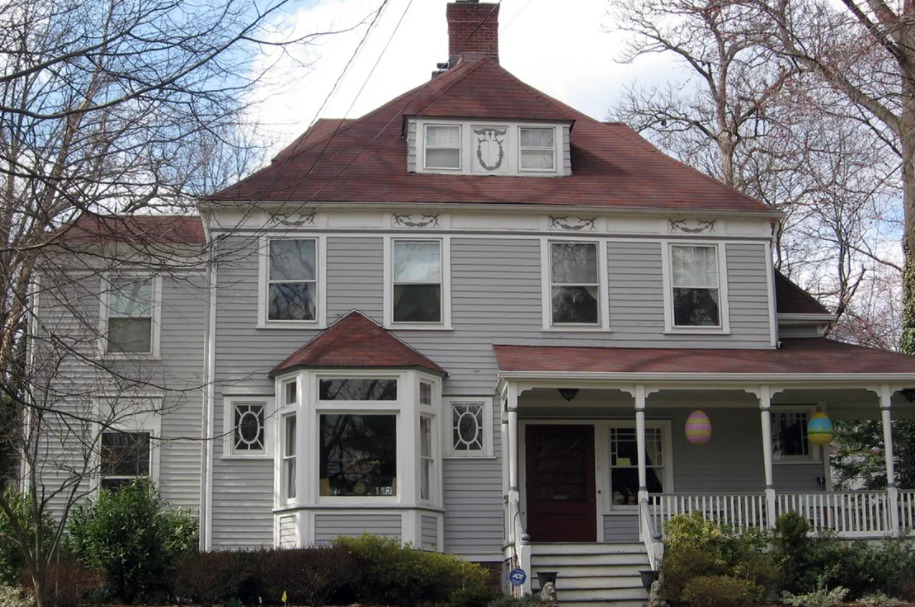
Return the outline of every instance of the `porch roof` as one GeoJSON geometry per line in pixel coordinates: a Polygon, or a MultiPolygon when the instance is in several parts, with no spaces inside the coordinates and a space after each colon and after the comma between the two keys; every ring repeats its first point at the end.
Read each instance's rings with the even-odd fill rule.
{"type": "Polygon", "coordinates": [[[766,376],[812,380],[818,376],[841,377],[856,380],[892,379],[915,381],[915,356],[852,345],[822,338],[785,339],[779,349],[630,348],[494,345],[501,376],[554,374],[635,375],[651,375],[700,379],[711,376],[740,378],[766,376]]]}

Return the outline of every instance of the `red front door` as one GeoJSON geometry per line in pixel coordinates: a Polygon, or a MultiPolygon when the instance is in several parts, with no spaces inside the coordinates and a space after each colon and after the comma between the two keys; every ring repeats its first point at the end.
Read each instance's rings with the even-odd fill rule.
{"type": "Polygon", "coordinates": [[[581,541],[596,541],[596,509],[594,467],[594,431],[591,425],[527,425],[525,434],[526,466],[527,525],[531,540],[536,542],[581,541]]]}

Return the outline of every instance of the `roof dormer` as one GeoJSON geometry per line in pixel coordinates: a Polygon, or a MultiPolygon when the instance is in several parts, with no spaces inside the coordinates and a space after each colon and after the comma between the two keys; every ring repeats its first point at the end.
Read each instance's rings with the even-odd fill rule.
{"type": "Polygon", "coordinates": [[[487,120],[460,120],[431,117],[414,117],[407,120],[408,171],[419,173],[551,177],[571,175],[569,141],[570,123],[487,120]]]}

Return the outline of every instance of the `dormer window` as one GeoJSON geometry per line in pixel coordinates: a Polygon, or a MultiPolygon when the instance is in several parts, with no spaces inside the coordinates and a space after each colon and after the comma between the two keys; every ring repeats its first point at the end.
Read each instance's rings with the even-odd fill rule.
{"type": "Polygon", "coordinates": [[[489,122],[436,119],[428,122],[421,117],[410,121],[408,129],[408,168],[409,172],[498,176],[522,175],[533,177],[551,177],[571,174],[569,139],[571,124],[555,124],[503,121],[489,122]]]}
{"type": "Polygon", "coordinates": [[[427,125],[425,129],[425,169],[448,169],[461,170],[461,126],[427,125]]]}
{"type": "Polygon", "coordinates": [[[520,127],[520,159],[519,166],[522,171],[555,171],[555,155],[554,128],[526,127],[520,127]]]}

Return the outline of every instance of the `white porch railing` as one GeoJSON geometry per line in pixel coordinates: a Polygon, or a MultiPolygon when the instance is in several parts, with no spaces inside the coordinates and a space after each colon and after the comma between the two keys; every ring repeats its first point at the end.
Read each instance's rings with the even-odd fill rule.
{"type": "Polygon", "coordinates": [[[665,522],[674,516],[695,511],[701,512],[704,519],[730,525],[738,529],[761,528],[766,527],[766,501],[764,493],[736,493],[732,494],[650,494],[650,508],[653,519],[653,527],[661,531],[665,522]]]}
{"type": "Polygon", "coordinates": [[[900,529],[906,532],[910,532],[915,529],[915,490],[899,490],[898,495],[899,519],[900,529]]]}
{"type": "Polygon", "coordinates": [[[862,536],[883,536],[893,532],[889,509],[889,500],[886,492],[878,491],[856,491],[852,492],[826,492],[781,494],[777,496],[777,515],[794,512],[807,519],[814,529],[829,529],[847,537],[862,536]]]}
{"type": "MultiPolygon", "coordinates": [[[[844,537],[878,537],[915,530],[915,490],[898,491],[898,527],[894,528],[890,496],[884,491],[785,493],[777,494],[775,501],[775,517],[793,511],[807,519],[813,529],[833,531],[844,537]]],[[[649,496],[648,510],[641,515],[650,517],[653,529],[661,531],[665,522],[674,516],[695,511],[701,512],[704,519],[730,525],[739,530],[766,527],[775,521],[768,521],[765,493],[736,493],[732,494],[653,494],[649,496]]]]}
{"type": "Polygon", "coordinates": [[[650,514],[649,499],[640,499],[639,508],[640,535],[645,546],[649,561],[652,570],[657,571],[663,556],[664,544],[663,546],[661,529],[654,524],[654,519],[650,514]]]}
{"type": "Polygon", "coordinates": [[[531,591],[531,561],[532,549],[529,537],[524,529],[520,508],[520,501],[517,493],[509,494],[507,513],[507,526],[510,532],[509,538],[512,551],[513,565],[520,568],[527,573],[527,580],[519,587],[522,595],[529,595],[531,591]]]}

